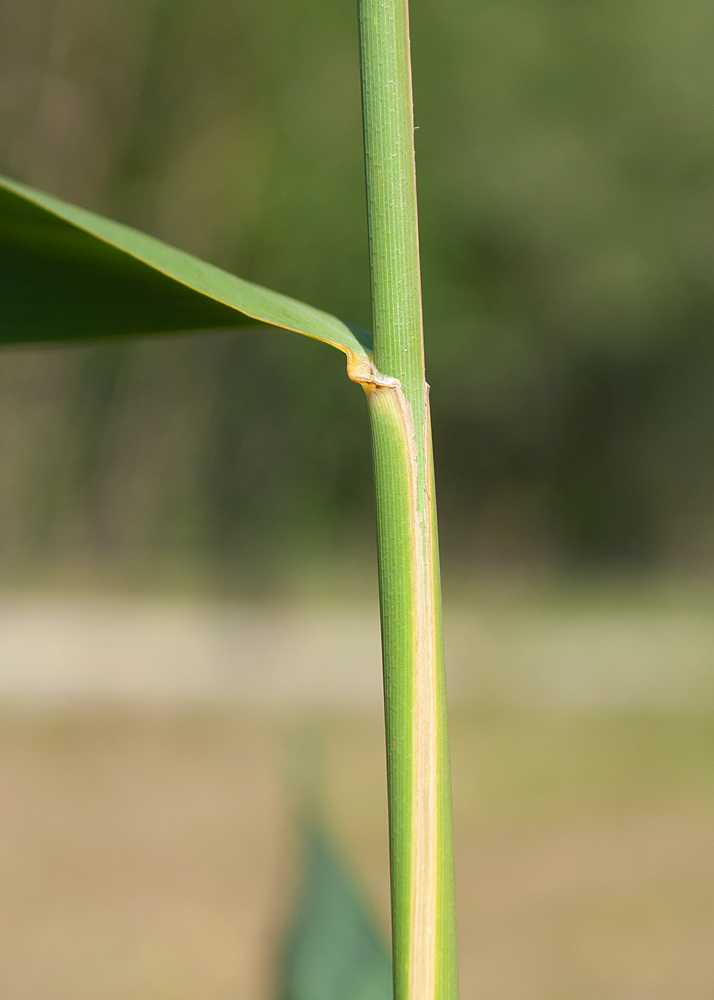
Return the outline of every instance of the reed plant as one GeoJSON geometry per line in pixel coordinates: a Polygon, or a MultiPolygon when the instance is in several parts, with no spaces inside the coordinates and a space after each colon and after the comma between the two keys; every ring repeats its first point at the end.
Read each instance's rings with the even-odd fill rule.
{"type": "MultiPolygon", "coordinates": [[[[251,323],[287,329],[330,344],[346,354],[348,378],[364,387],[370,414],[376,502],[386,728],[391,873],[393,997],[397,1000],[455,1000],[457,993],[452,835],[437,535],[428,391],[424,366],[407,0],[358,0],[366,177],[374,335],[370,335],[324,312],[234,276],[144,234],[6,178],[0,180],[0,343],[17,345],[235,327],[251,323]]],[[[336,924],[325,919],[324,906],[342,906],[356,928],[366,924],[350,887],[331,895],[320,880],[333,887],[340,879],[327,848],[313,837],[310,926],[321,919],[325,933],[336,924]]],[[[365,958],[338,998],[383,998],[384,978],[364,978],[365,958]]],[[[285,994],[307,1000],[339,1000],[318,984],[299,986],[300,961],[296,961],[284,987],[285,994]]]]}

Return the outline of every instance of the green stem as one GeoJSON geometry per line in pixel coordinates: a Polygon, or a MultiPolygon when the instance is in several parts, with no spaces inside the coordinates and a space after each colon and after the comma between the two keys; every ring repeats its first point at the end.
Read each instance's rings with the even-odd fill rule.
{"type": "Polygon", "coordinates": [[[368,397],[372,430],[376,495],[387,740],[395,1000],[455,1000],[458,993],[456,962],[451,804],[442,645],[440,592],[428,398],[424,369],[407,0],[359,0],[361,65],[374,332],[374,373],[360,377],[368,397]]]}

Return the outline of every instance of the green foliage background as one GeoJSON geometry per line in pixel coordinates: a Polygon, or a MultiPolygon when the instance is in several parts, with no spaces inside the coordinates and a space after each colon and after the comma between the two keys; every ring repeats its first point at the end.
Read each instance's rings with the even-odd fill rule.
{"type": "MultiPolygon", "coordinates": [[[[428,371],[431,383],[444,545],[455,561],[708,565],[714,555],[714,119],[713,9],[697,0],[593,0],[589,3],[554,0],[411,0],[428,371]]],[[[6,0],[0,9],[0,171],[127,222],[249,278],[370,327],[355,8],[351,0],[6,0]]],[[[144,572],[146,566],[206,566],[230,584],[258,566],[269,584],[288,555],[297,559],[371,548],[371,489],[366,416],[360,390],[344,380],[342,358],[298,338],[244,331],[104,346],[6,353],[0,359],[0,554],[5,567],[43,566],[79,557],[144,572]]]]}

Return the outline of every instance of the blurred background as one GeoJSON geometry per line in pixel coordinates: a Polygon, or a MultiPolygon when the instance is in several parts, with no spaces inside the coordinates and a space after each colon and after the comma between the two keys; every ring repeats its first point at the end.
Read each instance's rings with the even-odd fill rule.
{"type": "MultiPolygon", "coordinates": [[[[711,998],[714,987],[714,340],[714,10],[698,1],[411,0],[428,378],[431,384],[446,593],[464,995],[496,1000],[711,998]]],[[[0,923],[0,993],[9,1000],[269,997],[292,872],[291,733],[308,725],[322,733],[330,820],[387,926],[386,848],[371,478],[366,408],[338,353],[294,335],[257,329],[78,347],[3,351],[0,358],[0,923]]],[[[0,171],[146,231],[239,274],[370,328],[356,21],[353,0],[0,0],[0,171]]]]}

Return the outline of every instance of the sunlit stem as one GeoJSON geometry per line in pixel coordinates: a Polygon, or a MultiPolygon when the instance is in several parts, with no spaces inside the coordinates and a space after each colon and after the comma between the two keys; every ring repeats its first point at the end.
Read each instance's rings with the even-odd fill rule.
{"type": "Polygon", "coordinates": [[[412,99],[407,0],[359,0],[361,64],[376,378],[363,380],[369,403],[372,430],[376,497],[387,741],[395,1000],[455,1000],[458,993],[455,936],[453,857],[436,518],[433,488],[428,390],[425,382],[414,160],[412,99]]]}

